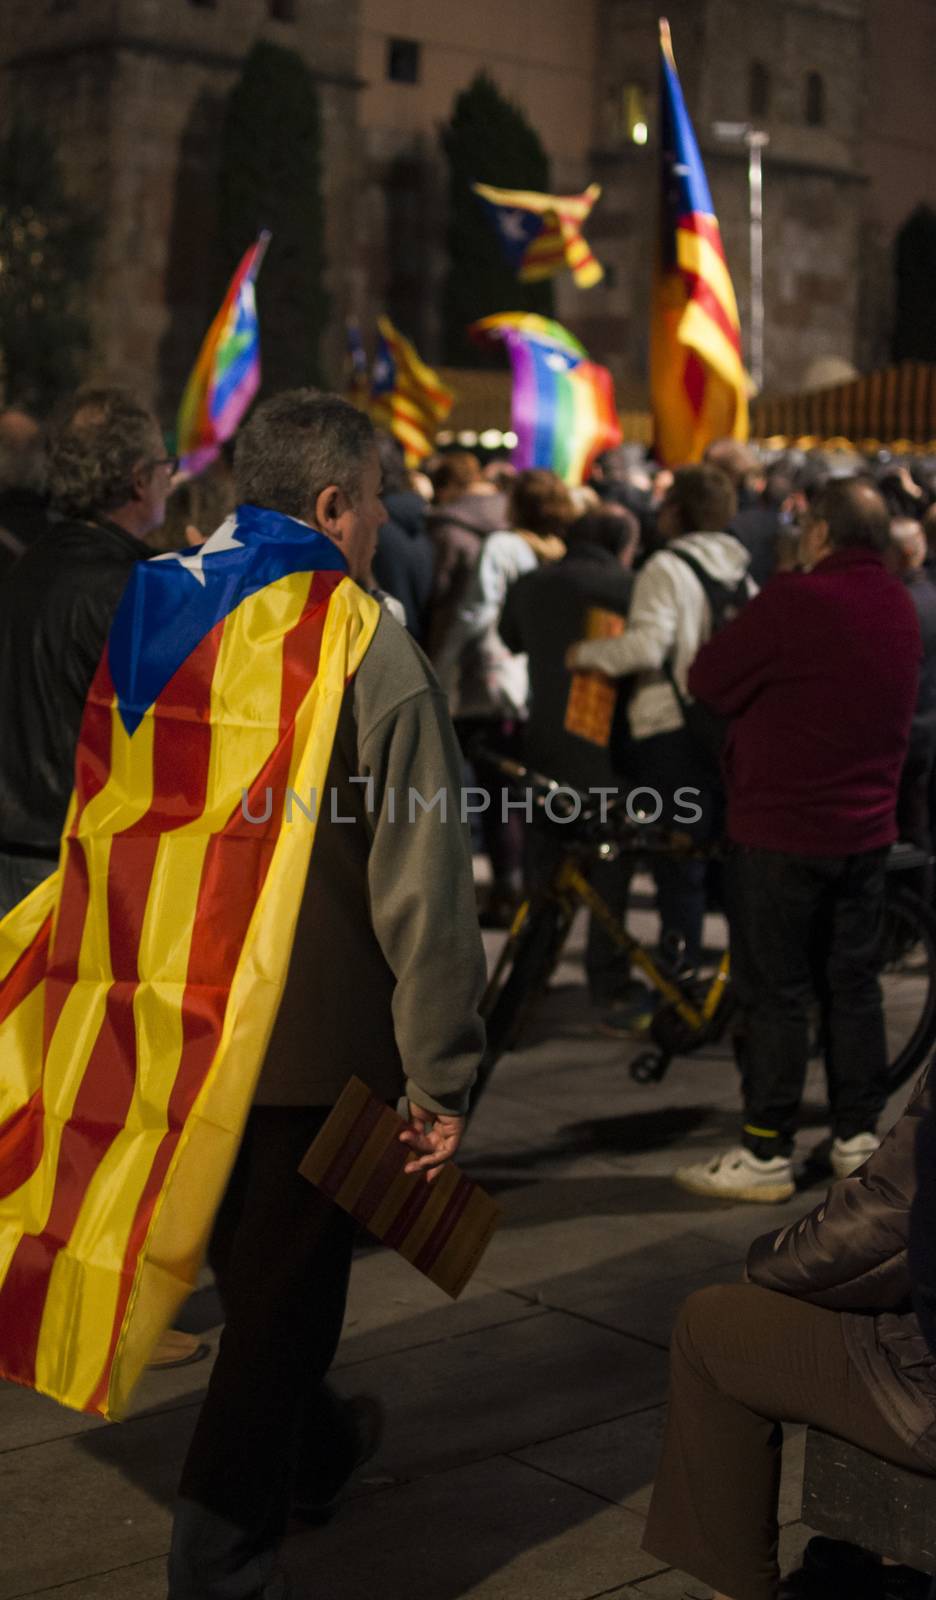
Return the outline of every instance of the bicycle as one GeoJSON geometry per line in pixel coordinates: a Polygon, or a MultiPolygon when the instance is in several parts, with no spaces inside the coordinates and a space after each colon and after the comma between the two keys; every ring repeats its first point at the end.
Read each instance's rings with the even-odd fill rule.
{"type": "MultiPolygon", "coordinates": [[[[626,852],[643,861],[661,853],[685,859],[714,858],[717,849],[696,846],[687,836],[641,820],[627,812],[627,796],[602,809],[592,798],[506,758],[485,751],[485,758],[515,783],[527,786],[535,803],[534,824],[552,828],[557,860],[546,878],[520,904],[481,1001],[488,1037],[471,1104],[476,1106],[500,1057],[515,1047],[535,1003],[546,989],[578,911],[583,907],[596,917],[631,969],[641,972],[659,999],[648,1030],[654,1048],[641,1051],[629,1064],[631,1079],[642,1084],[660,1083],[675,1056],[687,1055],[723,1038],[734,1009],[728,949],[722,952],[709,979],[683,969],[676,952],[671,960],[644,947],[588,880],[590,863],[626,852]]],[[[889,861],[880,972],[888,1041],[888,1076],[891,1092],[901,1086],[921,1064],[936,1039],[936,917],[923,900],[898,880],[900,871],[919,869],[927,860],[922,851],[895,845],[889,861]]]]}

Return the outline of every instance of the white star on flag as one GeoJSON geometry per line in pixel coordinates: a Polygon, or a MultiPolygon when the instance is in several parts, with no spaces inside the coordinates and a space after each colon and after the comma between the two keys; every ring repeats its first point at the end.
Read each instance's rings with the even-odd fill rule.
{"type": "Polygon", "coordinates": [[[236,525],[236,517],[232,515],[228,517],[203,545],[188,553],[178,552],[169,552],[151,559],[158,560],[176,560],[200,585],[205,586],[204,561],[205,556],[237,548],[243,548],[243,542],[235,537],[236,525]]]}
{"type": "Polygon", "coordinates": [[[502,210],[498,216],[498,226],[506,239],[516,242],[524,242],[525,235],[524,213],[518,210],[502,210]]]}

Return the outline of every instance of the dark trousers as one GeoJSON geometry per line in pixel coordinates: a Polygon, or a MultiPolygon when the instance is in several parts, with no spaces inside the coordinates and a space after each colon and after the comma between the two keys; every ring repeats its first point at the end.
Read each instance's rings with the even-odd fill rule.
{"type": "MultiPolygon", "coordinates": [[[[598,1005],[609,1004],[625,991],[631,975],[629,955],[622,952],[595,916],[589,914],[585,956],[585,967],[591,1003],[598,1005]]],[[[527,828],[524,847],[524,875],[527,888],[532,891],[548,881],[558,864],[567,831],[562,824],[544,825],[527,828]]],[[[590,884],[606,903],[611,911],[625,920],[633,871],[633,859],[623,854],[614,859],[590,861],[585,869],[590,884]]]]}
{"type": "Polygon", "coordinates": [[[846,857],[802,857],[738,846],[732,853],[726,877],[731,943],[732,975],[740,1010],[736,1043],[745,1107],[744,1143],[760,1156],[790,1154],[810,1054],[811,1004],[818,998],[823,1009],[827,1072],[834,1134],[844,1139],[874,1129],[887,1097],[887,1053],[879,978],[887,849],[846,857]]]}
{"type": "Polygon", "coordinates": [[[484,849],[490,860],[493,880],[497,887],[518,889],[521,875],[524,845],[524,816],[522,810],[507,803],[522,798],[511,789],[509,782],[497,768],[472,752],[474,742],[505,756],[516,756],[519,743],[519,725],[512,721],[496,718],[466,717],[455,720],[455,728],[466,762],[470,763],[475,786],[486,794],[489,803],[485,809],[474,813],[484,849]]]}
{"type": "Polygon", "coordinates": [[[705,1288],[691,1295],[679,1311],[671,1343],[670,1398],[663,1448],[644,1536],[644,1547],[655,1556],[735,1600],[774,1600],[778,1593],[778,1511],[783,1421],[812,1424],[893,1463],[922,1473],[930,1469],[895,1432],[848,1354],[842,1330],[842,1315],[748,1283],[705,1288]]]}
{"type": "Polygon", "coordinates": [[[328,1113],[327,1109],[255,1107],[250,1114],[242,1145],[216,1223],[209,1253],[226,1321],[217,1358],[182,1473],[169,1562],[169,1600],[237,1600],[282,1594],[275,1573],[275,1551],[284,1531],[293,1497],[327,1498],[352,1466],[354,1445],[338,1399],[324,1381],[339,1343],[356,1225],[296,1172],[299,1164],[328,1113]]]}
{"type": "MultiPolygon", "coordinates": [[[[721,827],[722,801],[700,773],[692,742],[684,729],[633,742],[636,781],[631,793],[641,786],[652,792],[634,799],[652,816],[657,807],[653,796],[658,794],[663,807],[658,822],[689,835],[700,846],[717,839],[721,827]],[[702,814],[694,820],[685,820],[696,806],[702,814]]],[[[698,966],[702,953],[702,937],[707,898],[708,864],[705,860],[682,861],[659,856],[652,862],[661,928],[661,944],[665,935],[675,936],[682,944],[688,965],[698,966]]]]}

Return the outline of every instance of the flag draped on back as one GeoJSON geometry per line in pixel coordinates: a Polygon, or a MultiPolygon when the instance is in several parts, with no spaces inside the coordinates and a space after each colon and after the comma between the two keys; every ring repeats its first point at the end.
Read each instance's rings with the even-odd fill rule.
{"type": "Polygon", "coordinates": [[[374,422],[388,430],[402,444],[408,466],[415,466],[431,452],[437,427],[448,416],[454,402],[454,394],[419,356],[411,342],[400,334],[388,317],[382,315],[378,320],[379,337],[372,373],[370,414],[374,422]]]}
{"type": "Polygon", "coordinates": [[[512,459],[517,468],[544,467],[553,470],[570,485],[579,485],[587,479],[596,456],[622,441],[615,403],[613,381],[609,370],[591,361],[583,345],[557,322],[531,313],[505,313],[483,318],[469,330],[477,339],[499,338],[505,343],[512,367],[512,427],[518,438],[512,459]]]}
{"type": "Polygon", "coordinates": [[[506,190],[477,183],[472,186],[494,227],[509,262],[521,282],[534,282],[549,278],[567,268],[572,272],[575,283],[581,288],[593,287],[603,279],[604,272],[580,231],[601,193],[600,185],[592,184],[580,195],[556,196],[529,191],[506,190]]]}
{"type": "Polygon", "coordinates": [[[232,279],[223,302],[205,338],[182,398],[177,421],[177,450],[184,470],[197,474],[217,457],[221,445],[233,435],[260,386],[260,348],[254,284],[271,235],[265,232],[246,251],[232,279]]]}
{"type": "Polygon", "coordinates": [[[314,826],[302,811],[291,821],[287,790],[322,792],[342,696],[373,635],[379,608],[348,577],[337,547],[303,523],[246,505],[196,554],[155,558],[136,567],[87,699],[76,763],[76,781],[57,872],[0,923],[0,1374],[84,1411],[120,1416],[157,1339],[191,1290],[242,1130],[277,1009],[313,843],[314,826]]]}
{"type": "Polygon", "coordinates": [[[658,458],[671,467],[700,459],[711,440],[729,435],[744,440],[748,433],[748,384],[742,361],[738,309],[705,172],[676,69],[668,22],[660,22],[661,44],[660,140],[661,158],[660,232],[652,311],[651,390],[658,458]]]}

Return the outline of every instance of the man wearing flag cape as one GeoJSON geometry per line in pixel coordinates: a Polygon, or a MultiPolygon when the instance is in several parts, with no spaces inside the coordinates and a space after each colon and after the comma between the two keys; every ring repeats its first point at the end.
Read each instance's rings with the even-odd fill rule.
{"type": "Polygon", "coordinates": [[[433,1174],[455,1151],[484,1036],[477,1009],[484,977],[468,846],[456,803],[461,767],[443,698],[420,651],[363,590],[383,512],[372,423],[339,398],[297,390],[262,405],[239,438],[235,466],[239,508],[199,551],[137,563],[88,696],[58,870],[0,923],[0,1374],[85,1411],[121,1416],[156,1339],[191,1290],[207,1244],[224,1308],[226,1328],[182,1476],[170,1557],[169,1600],[243,1600],[286,1595],[275,1554],[291,1509],[313,1513],[332,1498],[360,1454],[354,1414],[324,1382],[342,1327],[354,1223],[297,1174],[297,1166],[350,1076],[361,1076],[380,1101],[409,1100],[409,1169],[433,1174]],[[448,811],[412,803],[448,792],[448,811]]]}

